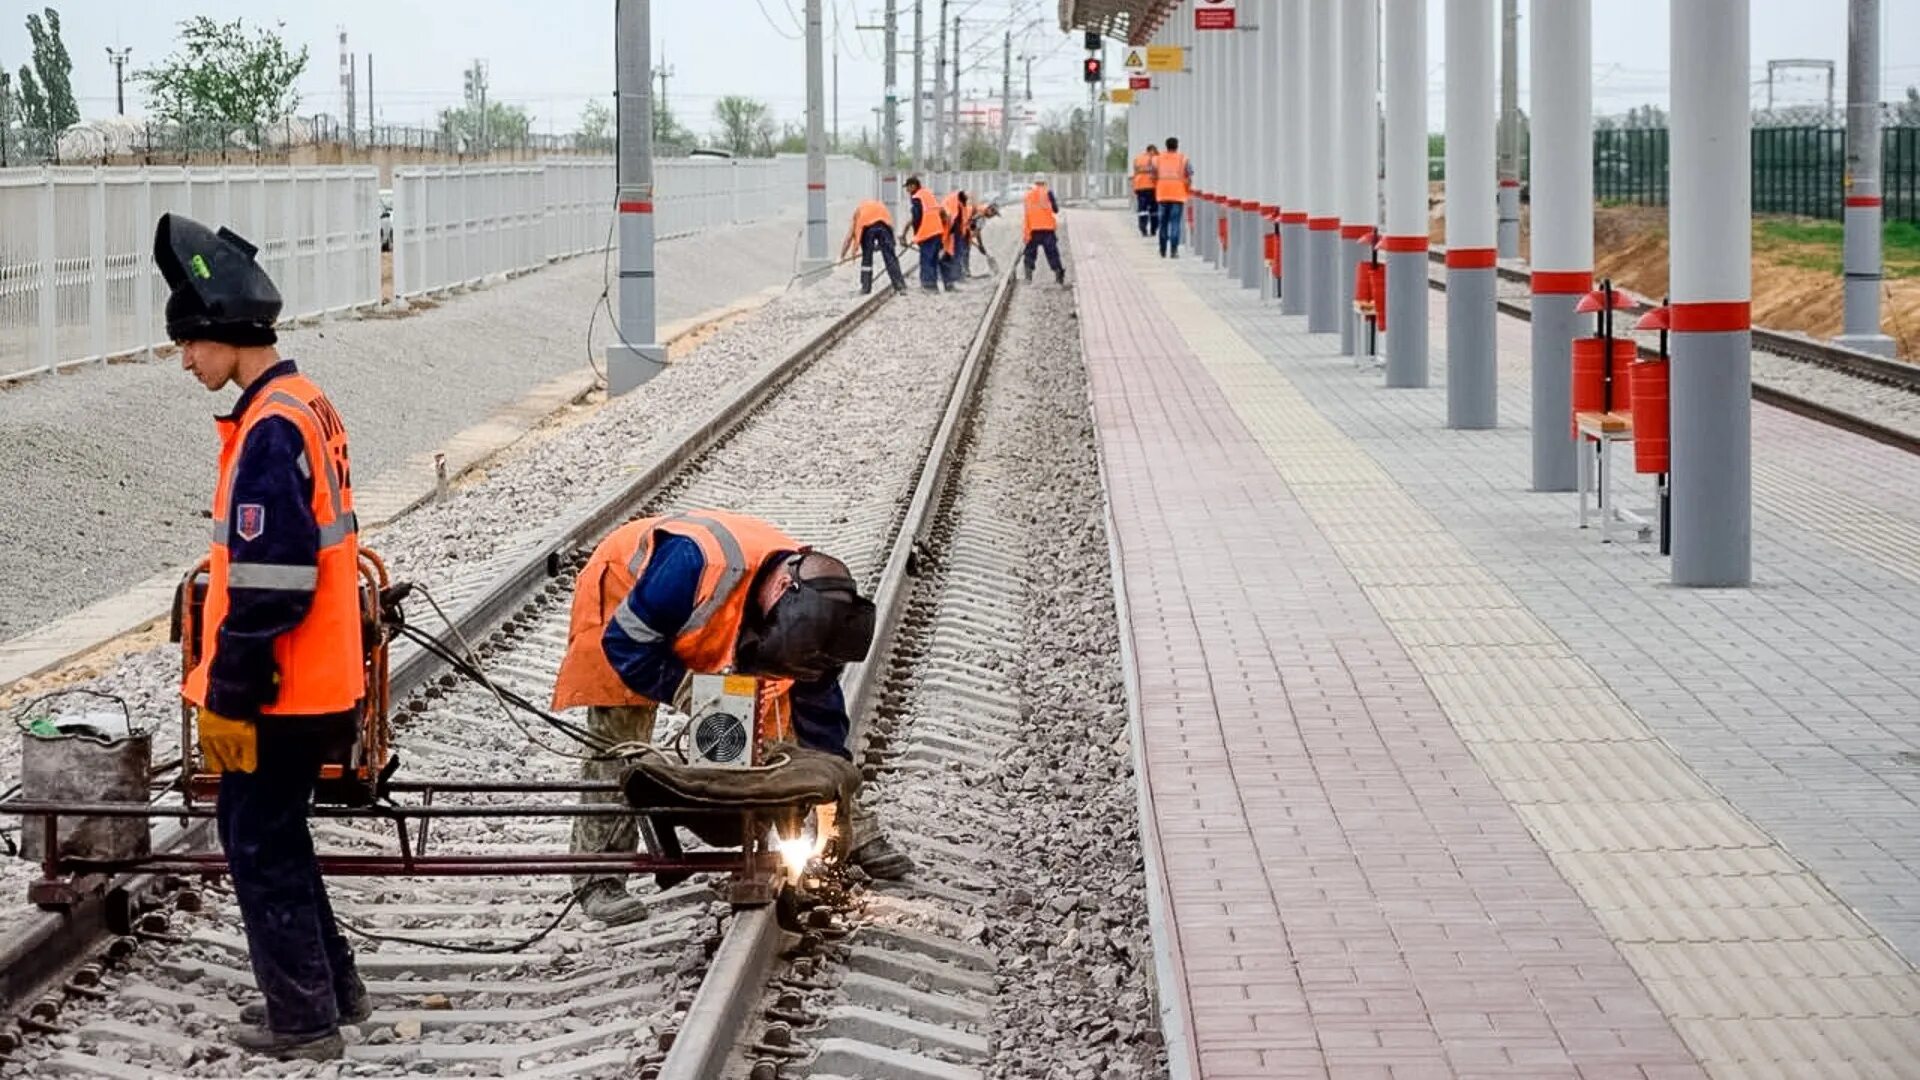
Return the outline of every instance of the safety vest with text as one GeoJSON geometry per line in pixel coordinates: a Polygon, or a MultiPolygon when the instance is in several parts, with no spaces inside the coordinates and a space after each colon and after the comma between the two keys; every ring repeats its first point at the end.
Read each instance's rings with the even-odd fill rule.
{"type": "Polygon", "coordinates": [[[1187,161],[1183,153],[1171,150],[1160,152],[1154,163],[1156,202],[1184,202],[1188,199],[1187,161]]]}
{"type": "Polygon", "coordinates": [[[205,708],[209,691],[210,672],[219,647],[219,630],[231,607],[230,588],[249,588],[249,580],[274,581],[274,588],[305,588],[305,567],[233,562],[230,547],[233,527],[231,497],[236,463],[252,429],[267,418],[286,419],[300,432],[305,466],[312,478],[311,511],[319,531],[319,547],[312,579],[313,597],[305,619],[272,642],[279,680],[276,701],[260,708],[263,715],[324,715],[352,710],[365,694],[365,681],[359,597],[359,562],[346,432],[339,415],[318,386],[298,372],[277,377],[257,390],[241,416],[216,420],[221,443],[218,480],[213,495],[209,579],[199,627],[201,638],[199,662],[185,677],[181,692],[188,701],[205,708]],[[284,584],[293,576],[302,578],[298,585],[284,584]]]}
{"type": "MultiPolygon", "coordinates": [[[[765,521],[724,511],[704,510],[635,520],[616,529],[600,542],[576,579],[566,651],[555,684],[552,706],[555,710],[579,706],[631,706],[657,703],[627,686],[608,661],[601,642],[606,629],[645,571],[659,532],[686,537],[698,545],[703,562],[690,619],[673,637],[672,650],[691,673],[718,674],[731,670],[754,579],[768,558],[779,552],[800,550],[802,544],[765,521]]],[[[761,678],[758,722],[762,738],[792,740],[789,680],[761,678]]]]}
{"type": "Polygon", "coordinates": [[[1150,190],[1155,187],[1154,170],[1155,155],[1143,151],[1133,160],[1133,178],[1132,187],[1134,191],[1150,190]]]}

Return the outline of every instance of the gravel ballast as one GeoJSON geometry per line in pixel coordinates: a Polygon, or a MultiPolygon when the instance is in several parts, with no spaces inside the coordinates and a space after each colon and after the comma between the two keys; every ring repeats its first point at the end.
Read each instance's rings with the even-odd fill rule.
{"type": "MultiPolygon", "coordinates": [[[[205,514],[218,445],[210,417],[230,406],[234,391],[206,394],[170,358],[154,362],[97,366],[0,390],[0,558],[0,640],[8,639],[205,552],[205,514]]],[[[280,349],[318,379],[339,407],[351,432],[356,477],[372,478],[498,411],[547,379],[597,363],[611,334],[602,310],[589,343],[587,328],[610,267],[600,255],[587,254],[509,281],[450,297],[408,316],[334,320],[282,333],[280,349]]],[[[797,222],[784,219],[721,229],[662,243],[658,250],[660,319],[686,318],[790,279],[797,222]]]]}

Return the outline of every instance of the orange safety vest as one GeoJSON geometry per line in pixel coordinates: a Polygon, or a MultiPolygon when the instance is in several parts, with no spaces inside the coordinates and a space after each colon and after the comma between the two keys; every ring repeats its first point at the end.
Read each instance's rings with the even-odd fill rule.
{"type": "Polygon", "coordinates": [[[1185,202],[1188,198],[1187,161],[1183,153],[1176,151],[1162,151],[1154,163],[1156,202],[1185,202]]]}
{"type": "Polygon", "coordinates": [[[1134,191],[1150,190],[1155,188],[1154,171],[1154,155],[1143,152],[1134,158],[1133,167],[1133,180],[1132,187],[1134,191]]]}
{"type": "Polygon", "coordinates": [[[913,239],[917,243],[940,237],[945,230],[940,219],[941,210],[939,202],[932,192],[923,185],[914,194],[914,198],[921,208],[921,217],[920,224],[913,239]]]}
{"type": "Polygon", "coordinates": [[[1034,184],[1025,195],[1024,203],[1023,242],[1030,240],[1034,230],[1057,230],[1057,218],[1049,199],[1049,190],[1042,184],[1034,184]]]}
{"type": "Polygon", "coordinates": [[[948,256],[954,253],[957,238],[966,236],[966,230],[970,216],[969,207],[960,203],[958,191],[947,195],[943,201],[943,208],[948,215],[949,227],[943,242],[943,249],[948,256]]]}
{"type": "MultiPolygon", "coordinates": [[[[635,520],[619,527],[601,541],[577,577],[566,650],[555,685],[551,707],[653,705],[653,701],[624,684],[604,654],[601,636],[643,574],[659,532],[690,538],[698,545],[704,561],[692,615],[671,642],[674,653],[692,673],[719,674],[730,670],[754,579],[768,558],[779,552],[799,550],[803,545],[770,524],[742,515],[712,509],[635,520]]],[[[758,723],[762,738],[792,740],[788,679],[761,679],[758,723]]]]}
{"type": "Polygon", "coordinates": [[[861,202],[856,208],[853,220],[853,228],[856,239],[868,228],[875,224],[881,224],[891,228],[890,212],[884,203],[874,198],[861,202]]]}
{"type": "Polygon", "coordinates": [[[322,391],[301,373],[279,376],[255,392],[242,416],[216,420],[220,438],[219,477],[213,494],[209,581],[201,621],[200,662],[183,680],[182,695],[196,706],[206,707],[210,672],[218,648],[220,628],[230,608],[229,589],[255,582],[268,587],[302,587],[305,568],[232,562],[228,544],[233,525],[230,502],[234,463],[254,426],[272,416],[290,421],[302,435],[306,462],[312,477],[311,509],[320,534],[312,604],[307,616],[292,630],[274,639],[273,652],[280,679],[276,701],[260,710],[266,715],[320,715],[350,711],[363,698],[366,686],[360,623],[358,551],[346,432],[339,415],[322,391]]]}

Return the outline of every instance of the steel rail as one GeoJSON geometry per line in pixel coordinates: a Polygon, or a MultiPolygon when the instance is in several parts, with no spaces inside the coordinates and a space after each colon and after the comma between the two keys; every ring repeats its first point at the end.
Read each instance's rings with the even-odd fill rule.
{"type": "MultiPolygon", "coordinates": [[[[874,644],[868,660],[848,668],[842,682],[853,727],[849,741],[857,762],[864,744],[867,722],[884,688],[895,637],[911,595],[917,568],[915,560],[936,522],[945,489],[1007,309],[1014,282],[1012,265],[1003,275],[975,333],[950,390],[942,422],[931,439],[913,495],[903,516],[874,595],[878,616],[874,644]]],[[[738,911],[714,954],[707,974],[673,1038],[668,1054],[658,1069],[657,1080],[714,1080],[722,1075],[742,1029],[764,990],[781,932],[772,905],[738,911]]]]}
{"type": "MultiPolygon", "coordinates": [[[[689,464],[731,434],[779,390],[876,312],[893,293],[884,289],[857,304],[816,335],[755,372],[736,381],[712,409],[682,426],[626,480],[597,498],[451,615],[459,634],[471,639],[484,635],[505,618],[525,595],[558,571],[560,555],[597,538],[627,516],[629,510],[659,491],[689,464]]],[[[103,937],[128,932],[136,914],[169,888],[163,874],[136,873],[116,876],[90,897],[63,910],[40,912],[0,939],[0,1013],[10,1015],[92,952],[103,937]]],[[[393,700],[401,700],[438,675],[443,663],[423,650],[413,649],[394,659],[388,679],[393,700]]],[[[162,855],[204,847],[212,832],[209,823],[197,820],[187,825],[170,825],[157,832],[153,849],[162,855]]]]}

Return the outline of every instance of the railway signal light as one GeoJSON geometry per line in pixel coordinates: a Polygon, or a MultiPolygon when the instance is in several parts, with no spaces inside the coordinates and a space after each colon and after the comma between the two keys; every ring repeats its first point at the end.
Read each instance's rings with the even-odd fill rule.
{"type": "Polygon", "coordinates": [[[1094,57],[1087,57],[1083,63],[1083,73],[1084,81],[1088,83],[1100,83],[1103,78],[1103,65],[1101,59],[1094,57]]]}

